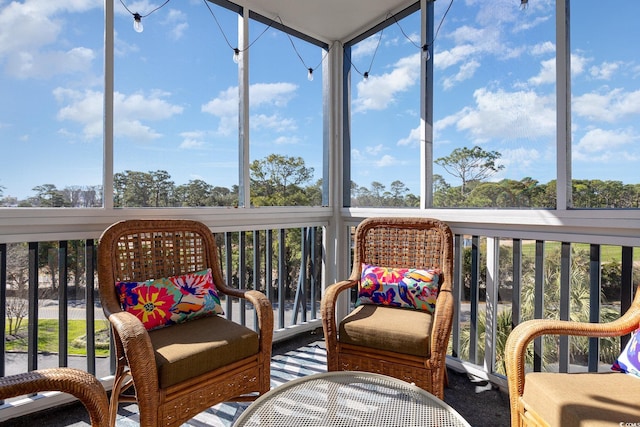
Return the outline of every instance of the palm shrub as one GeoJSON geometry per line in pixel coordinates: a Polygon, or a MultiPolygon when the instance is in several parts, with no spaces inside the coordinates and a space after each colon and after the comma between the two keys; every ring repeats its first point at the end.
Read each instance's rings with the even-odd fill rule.
{"type": "MultiPolygon", "coordinates": [[[[570,320],[580,322],[588,322],[590,313],[589,258],[586,250],[572,248],[570,272],[569,315],[570,320]]],[[[545,255],[544,272],[544,318],[558,319],[560,310],[560,248],[555,246],[545,255]]],[[[496,337],[494,345],[496,350],[495,373],[505,374],[504,357],[505,344],[512,327],[512,315],[510,307],[504,305],[496,317],[496,337]]],[[[521,292],[521,311],[520,315],[522,319],[533,319],[535,297],[534,264],[523,260],[521,292]]],[[[589,337],[571,337],[569,349],[569,363],[586,365],[589,343],[589,337]]],[[[543,367],[548,367],[558,361],[559,336],[544,336],[542,343],[543,348],[542,357],[543,367]]],[[[618,337],[600,338],[600,362],[608,364],[613,363],[619,352],[618,337]]],[[[483,358],[485,353],[486,321],[486,311],[480,311],[478,315],[477,334],[477,354],[479,359],[483,358]]],[[[471,342],[471,331],[469,327],[463,327],[460,334],[460,358],[468,361],[471,342]]],[[[603,306],[600,311],[600,322],[609,322],[619,317],[619,312],[608,306],[603,306]]],[[[526,359],[527,365],[532,366],[534,357],[532,344],[527,348],[526,359]]],[[[599,299],[604,300],[602,292],[599,299]]]]}

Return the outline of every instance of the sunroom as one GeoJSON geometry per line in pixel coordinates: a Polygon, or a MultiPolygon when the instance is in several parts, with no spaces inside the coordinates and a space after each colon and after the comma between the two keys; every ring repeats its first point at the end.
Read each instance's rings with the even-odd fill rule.
{"type": "MultiPolygon", "coordinates": [[[[3,312],[2,376],[54,366],[77,366],[99,377],[108,389],[113,367],[98,297],[94,262],[98,236],[112,223],[130,218],[184,218],[204,221],[229,249],[224,269],[236,286],[269,292],[275,315],[274,341],[281,341],[320,328],[319,305],[325,287],[347,276],[351,270],[352,231],[367,217],[430,217],[445,221],[454,232],[456,312],[447,365],[505,389],[506,385],[502,354],[505,337],[514,325],[532,317],[577,318],[594,322],[614,319],[629,307],[637,281],[640,240],[640,175],[638,168],[639,68],[634,41],[640,30],[632,21],[640,6],[629,0],[604,8],[593,0],[387,1],[204,0],[199,2],[105,0],[52,4],[26,0],[0,4],[0,86],[4,95],[0,112],[0,302],[3,312]]],[[[625,339],[545,346],[531,368],[563,371],[608,369],[625,339]]],[[[61,395],[6,403],[0,421],[64,402],[61,395]]],[[[237,308],[227,301],[237,320],[252,326],[251,307],[237,308]]],[[[343,300],[338,312],[344,317],[353,301],[343,300]]]]}

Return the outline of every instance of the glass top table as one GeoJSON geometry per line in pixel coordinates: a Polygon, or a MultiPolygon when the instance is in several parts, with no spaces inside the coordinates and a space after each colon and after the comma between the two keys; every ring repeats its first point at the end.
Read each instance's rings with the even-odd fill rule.
{"type": "Polygon", "coordinates": [[[276,387],[258,398],[242,413],[233,426],[238,427],[260,426],[265,427],[400,427],[428,427],[471,426],[453,408],[431,394],[407,382],[380,374],[350,371],[341,371],[316,374],[293,380],[276,387]]]}

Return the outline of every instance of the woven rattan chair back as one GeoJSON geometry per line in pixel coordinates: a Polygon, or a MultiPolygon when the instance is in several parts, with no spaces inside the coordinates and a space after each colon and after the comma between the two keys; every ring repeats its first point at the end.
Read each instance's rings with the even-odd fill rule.
{"type": "MultiPolygon", "coordinates": [[[[354,260],[350,277],[327,288],[322,300],[322,318],[327,350],[327,365],[329,371],[344,370],[357,370],[381,373],[411,382],[443,399],[446,380],[446,354],[453,316],[453,298],[451,294],[453,283],[453,235],[447,224],[439,220],[428,218],[369,218],[360,223],[354,234],[354,260]],[[401,349],[397,351],[381,350],[341,343],[338,332],[341,319],[336,318],[336,307],[340,293],[357,288],[360,281],[363,263],[395,268],[441,268],[439,291],[429,333],[430,353],[420,357],[403,354],[401,349]]],[[[394,308],[380,307],[384,310],[398,310],[394,308]]]]}
{"type": "Polygon", "coordinates": [[[98,272],[100,295],[103,310],[112,325],[117,363],[110,407],[110,424],[114,425],[119,403],[135,401],[139,406],[141,426],[178,426],[211,406],[227,401],[252,400],[270,389],[270,362],[273,331],[273,311],[266,295],[254,290],[238,290],[227,285],[221,271],[217,244],[211,230],[201,222],[189,220],[136,220],[120,221],[107,228],[101,236],[98,248],[98,272]],[[196,272],[211,268],[214,282],[220,297],[244,299],[254,307],[258,321],[259,349],[258,354],[216,369],[204,375],[186,380],[167,389],[160,389],[152,339],[142,324],[134,315],[122,310],[115,286],[117,281],[131,281],[138,282],[196,272]],[[125,392],[133,385],[135,390],[135,397],[125,392]]]}

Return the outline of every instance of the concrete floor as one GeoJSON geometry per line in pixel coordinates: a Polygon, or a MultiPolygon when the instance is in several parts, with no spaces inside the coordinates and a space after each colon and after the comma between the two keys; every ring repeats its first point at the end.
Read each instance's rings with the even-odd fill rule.
{"type": "MultiPolygon", "coordinates": [[[[486,383],[480,383],[472,381],[465,375],[449,370],[449,386],[445,390],[445,402],[455,409],[474,427],[508,427],[510,423],[508,396],[503,392],[495,388],[483,387],[486,383]]],[[[89,425],[89,418],[83,406],[78,403],[56,408],[9,421],[2,426],[29,427],[40,426],[63,427],[85,427],[89,425]]],[[[292,339],[274,344],[273,355],[281,355],[316,341],[323,340],[321,330],[314,333],[301,334],[292,339]]]]}

